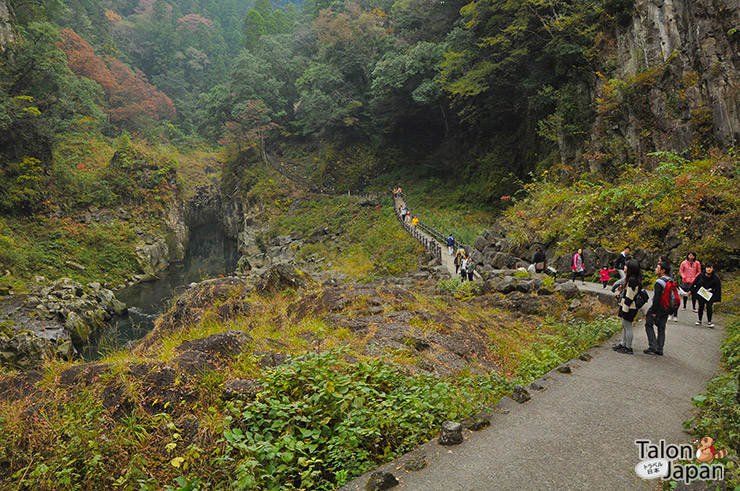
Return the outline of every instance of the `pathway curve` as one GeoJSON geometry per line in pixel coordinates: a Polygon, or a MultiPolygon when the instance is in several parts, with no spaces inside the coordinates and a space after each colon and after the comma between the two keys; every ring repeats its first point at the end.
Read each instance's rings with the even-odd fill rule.
{"type": "MultiPolygon", "coordinates": [[[[425,224],[420,221],[420,226],[415,229],[414,234],[420,236],[422,243],[429,244],[429,243],[434,244],[435,250],[439,250],[439,257],[442,263],[452,276],[455,276],[454,256],[450,256],[446,245],[436,241],[438,240],[425,230],[425,224]]],[[[405,205],[405,201],[400,197],[394,197],[394,210],[397,217],[401,220],[399,216],[399,209],[405,205]]],[[[480,275],[476,270],[475,275],[476,278],[480,278],[480,275]]]]}
{"type": "MultiPolygon", "coordinates": [[[[696,316],[690,309],[679,313],[680,322],[668,322],[664,357],[642,354],[647,345],[643,320],[635,328],[634,355],[618,354],[610,346],[621,339],[621,333],[598,347],[588,350],[594,358],[590,361],[571,360],[572,374],[550,372],[540,382],[546,390],[532,393],[532,400],[525,404],[517,404],[507,397],[499,402],[500,412],[492,413],[491,427],[479,432],[466,432],[464,444],[442,448],[433,439],[416,450],[380,468],[394,474],[401,481],[397,489],[421,491],[544,489],[580,490],[611,490],[656,489],[656,481],[642,481],[633,472],[639,460],[635,439],[645,439],[677,444],[689,442],[693,438],[682,430],[682,424],[691,414],[691,398],[704,391],[706,383],[716,371],[719,363],[719,345],[725,330],[721,328],[694,327],[696,316]],[[430,464],[424,469],[415,473],[404,470],[403,464],[423,453],[430,464]]],[[[363,490],[368,474],[348,484],[343,490],[363,490]]],[[[593,292],[604,292],[600,284],[578,284],[580,289],[593,292]]]]}

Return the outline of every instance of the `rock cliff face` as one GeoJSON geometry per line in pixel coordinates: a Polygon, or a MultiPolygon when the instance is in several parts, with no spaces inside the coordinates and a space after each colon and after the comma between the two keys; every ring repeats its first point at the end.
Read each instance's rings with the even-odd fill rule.
{"type": "Polygon", "coordinates": [[[14,33],[10,21],[10,12],[6,0],[0,0],[0,51],[2,51],[7,43],[14,41],[14,33]]]}
{"type": "Polygon", "coordinates": [[[635,0],[632,22],[620,28],[600,46],[605,64],[615,68],[597,80],[593,91],[598,113],[587,150],[587,161],[592,155],[590,163],[592,170],[597,170],[604,155],[626,157],[630,154],[640,156],[655,150],[684,151],[696,145],[707,147],[714,145],[726,147],[736,145],[740,140],[740,28],[740,2],[736,0],[635,0]],[[625,139],[628,145],[618,144],[625,139]]]}

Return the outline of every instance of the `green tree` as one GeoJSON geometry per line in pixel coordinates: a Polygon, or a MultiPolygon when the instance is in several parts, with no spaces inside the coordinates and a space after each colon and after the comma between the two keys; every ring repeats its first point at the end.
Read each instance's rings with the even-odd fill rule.
{"type": "Polygon", "coordinates": [[[300,100],[297,111],[298,123],[303,134],[313,134],[323,138],[334,139],[347,134],[347,130],[351,128],[359,122],[362,104],[355,96],[355,90],[331,64],[313,63],[296,82],[300,96],[300,100]]]}
{"type": "Polygon", "coordinates": [[[436,68],[443,60],[445,45],[425,42],[420,42],[405,52],[389,51],[376,64],[372,73],[371,94],[370,105],[377,124],[381,125],[383,131],[393,135],[400,140],[408,139],[411,133],[417,138],[416,130],[421,129],[421,134],[438,141],[448,130],[447,102],[436,79],[438,73],[436,68]]]}
{"type": "Polygon", "coordinates": [[[267,23],[261,14],[255,10],[250,10],[247,14],[244,23],[244,45],[249,49],[253,48],[257,43],[260,37],[267,34],[267,23]]]}

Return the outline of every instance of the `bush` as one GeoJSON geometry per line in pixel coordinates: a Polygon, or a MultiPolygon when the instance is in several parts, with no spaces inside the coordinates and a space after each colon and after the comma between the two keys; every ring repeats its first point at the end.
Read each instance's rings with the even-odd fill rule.
{"type": "Polygon", "coordinates": [[[269,373],[264,378],[264,386],[256,402],[243,406],[232,404],[224,433],[225,452],[217,461],[228,462],[236,460],[236,475],[233,484],[240,489],[332,489],[386,461],[411,449],[434,436],[443,420],[457,420],[472,415],[481,408],[481,404],[501,395],[503,390],[497,376],[482,377],[474,382],[460,385],[431,376],[407,376],[397,369],[378,361],[352,364],[343,360],[340,352],[334,351],[300,358],[269,373]]]}
{"type": "Polygon", "coordinates": [[[455,276],[447,280],[440,280],[437,286],[438,290],[455,295],[457,298],[464,299],[471,298],[475,296],[483,294],[482,285],[478,282],[472,281],[462,281],[461,276],[455,276]]]}
{"type": "MultiPolygon", "coordinates": [[[[740,375],[740,320],[736,320],[727,327],[725,338],[722,345],[722,361],[725,371],[715,376],[707,385],[707,393],[695,396],[692,401],[697,414],[685,422],[684,427],[688,429],[699,438],[709,434],[716,440],[715,447],[728,449],[730,457],[736,456],[740,448],[740,404],[738,404],[738,379],[740,375]]],[[[725,479],[728,490],[740,485],[740,469],[731,462],[727,464],[725,479]]]]}

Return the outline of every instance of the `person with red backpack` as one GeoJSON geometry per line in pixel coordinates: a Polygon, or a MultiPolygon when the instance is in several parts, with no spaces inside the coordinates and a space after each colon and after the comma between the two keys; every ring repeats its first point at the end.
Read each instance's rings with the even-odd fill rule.
{"type": "Polygon", "coordinates": [[[678,287],[670,276],[671,269],[669,264],[665,262],[659,262],[656,267],[655,272],[658,277],[655,283],[654,288],[653,300],[651,305],[647,312],[645,327],[649,345],[649,348],[642,351],[647,354],[663,356],[663,351],[665,340],[665,330],[668,317],[680,303],[680,298],[678,292],[678,287]],[[657,326],[657,337],[654,329],[653,326],[657,326]]]}

